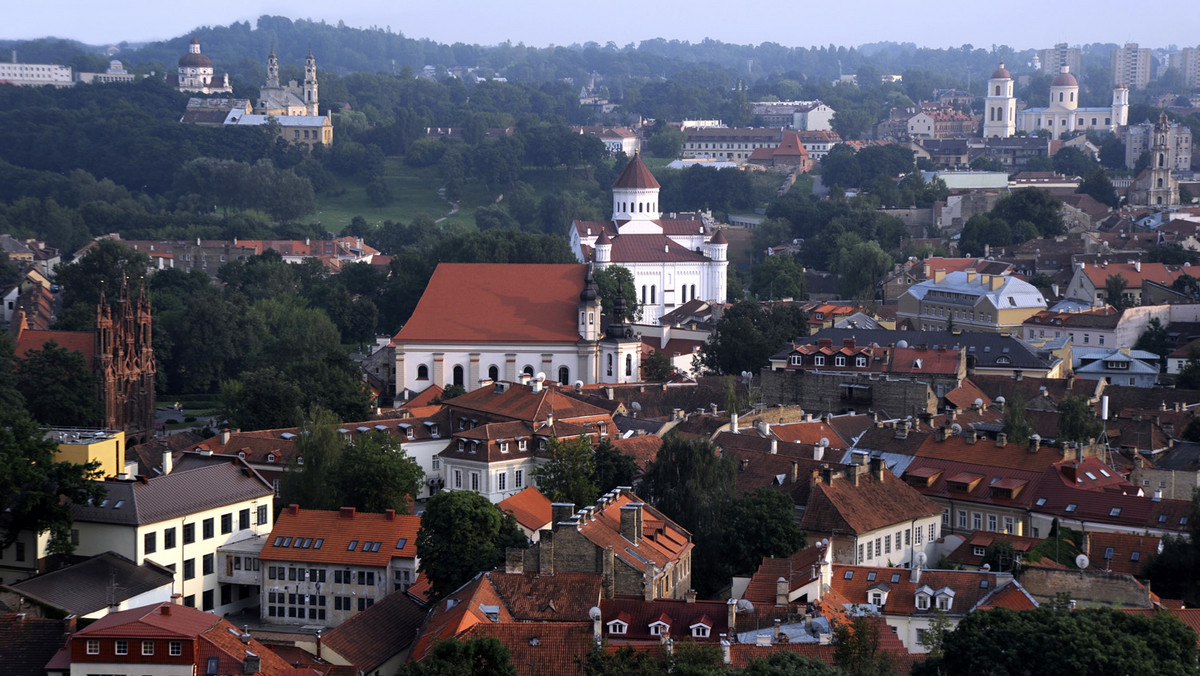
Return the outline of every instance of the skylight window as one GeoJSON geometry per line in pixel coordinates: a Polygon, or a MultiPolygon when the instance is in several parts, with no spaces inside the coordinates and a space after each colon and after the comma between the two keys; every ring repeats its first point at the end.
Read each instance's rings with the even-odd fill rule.
{"type": "Polygon", "coordinates": [[[844,575],[844,579],[849,580],[853,578],[854,571],[852,570],[847,570],[844,575]]]}
{"type": "Polygon", "coordinates": [[[867,577],[867,581],[871,582],[875,580],[876,578],[876,571],[872,571],[868,573],[867,577]]]}
{"type": "Polygon", "coordinates": [[[407,538],[400,538],[397,543],[396,548],[397,549],[402,549],[406,546],[407,540],[407,538]]]}
{"type": "Polygon", "coordinates": [[[287,548],[286,547],[291,547],[292,538],[290,537],[285,537],[281,545],[279,546],[287,548]]]}
{"type": "Polygon", "coordinates": [[[303,538],[299,537],[296,537],[293,546],[293,548],[302,548],[303,544],[303,538]]]}
{"type": "Polygon", "coordinates": [[[1071,503],[1066,506],[1065,511],[1070,513],[1075,511],[1077,507],[1076,503],[1071,503]]]}
{"type": "Polygon", "coordinates": [[[310,548],[313,540],[312,538],[305,538],[302,547],[307,549],[310,548]]]}
{"type": "Polygon", "coordinates": [[[894,573],[891,578],[891,582],[894,584],[899,582],[900,580],[900,574],[898,573],[894,573]]]}
{"type": "Polygon", "coordinates": [[[113,509],[119,509],[125,504],[125,500],[119,500],[114,504],[113,509]]]}
{"type": "Polygon", "coordinates": [[[323,544],[324,540],[323,538],[318,538],[314,541],[312,549],[317,549],[322,549],[321,548],[323,544]]]}
{"type": "Polygon", "coordinates": [[[359,541],[357,540],[351,540],[348,545],[347,550],[348,551],[353,551],[355,550],[357,546],[359,541]]]}
{"type": "Polygon", "coordinates": [[[1089,472],[1085,472],[1085,474],[1089,479],[1094,481],[1098,479],[1096,477],[1093,473],[1089,472]]]}
{"type": "Polygon", "coordinates": [[[1117,517],[1121,515],[1122,508],[1118,507],[1113,507],[1110,511],[1110,517],[1117,517]]]}
{"type": "Polygon", "coordinates": [[[1039,497],[1035,503],[1038,507],[1044,506],[1047,500],[1047,499],[1043,497],[1039,497]]]}
{"type": "Polygon", "coordinates": [[[282,540],[283,542],[283,537],[281,536],[277,536],[273,542],[273,546],[277,547],[281,546],[282,540]]]}
{"type": "Polygon", "coordinates": [[[1100,474],[1107,478],[1112,476],[1104,469],[1103,468],[1099,469],[1100,474]]]}

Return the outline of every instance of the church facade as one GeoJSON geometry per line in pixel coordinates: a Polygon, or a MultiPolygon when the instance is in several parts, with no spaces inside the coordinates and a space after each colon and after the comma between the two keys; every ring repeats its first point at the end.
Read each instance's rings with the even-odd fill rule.
{"type": "Polygon", "coordinates": [[[1171,125],[1164,110],[1153,128],[1150,151],[1151,157],[1150,165],[1141,172],[1129,188],[1127,194],[1128,203],[1133,206],[1147,206],[1154,207],[1179,205],[1179,193],[1178,182],[1172,175],[1173,166],[1170,160],[1170,137],[1171,125]]]}
{"type": "Polygon", "coordinates": [[[293,80],[286,85],[281,85],[279,71],[279,63],[277,55],[272,49],[268,57],[267,76],[266,81],[260,90],[260,95],[253,112],[257,115],[280,116],[319,116],[319,94],[315,56],[309,51],[305,63],[305,78],[302,85],[293,80]]]}
{"type": "Polygon", "coordinates": [[[635,382],[641,380],[641,340],[625,318],[625,300],[618,297],[612,318],[602,318],[598,288],[589,266],[578,264],[439,264],[411,317],[389,345],[394,361],[393,394],[398,402],[435,385],[442,387],[457,385],[471,391],[494,382],[536,378],[539,373],[560,385],[635,382]]]}
{"type": "Polygon", "coordinates": [[[633,276],[638,298],[628,300],[640,306],[643,323],[656,324],[661,317],[687,302],[696,299],[714,303],[725,303],[727,295],[728,242],[720,230],[713,233],[703,221],[663,219],[659,206],[660,185],[636,152],[633,158],[612,186],[613,204],[611,219],[606,221],[574,221],[569,233],[572,248],[580,261],[593,263],[598,270],[615,264],[629,269],[633,276]]]}
{"type": "MultiPolygon", "coordinates": [[[[1048,106],[1027,108],[1016,114],[1016,130],[1032,134],[1041,130],[1049,131],[1054,139],[1063,134],[1084,131],[1115,132],[1128,124],[1129,90],[1126,85],[1117,85],[1113,90],[1111,106],[1105,107],[1079,107],[1079,85],[1074,75],[1070,74],[1068,66],[1062,66],[1059,73],[1051,82],[1048,106]]],[[[993,80],[989,80],[989,87],[994,89],[997,79],[993,73],[993,80]]],[[[989,95],[989,107],[993,100],[989,95]]]]}

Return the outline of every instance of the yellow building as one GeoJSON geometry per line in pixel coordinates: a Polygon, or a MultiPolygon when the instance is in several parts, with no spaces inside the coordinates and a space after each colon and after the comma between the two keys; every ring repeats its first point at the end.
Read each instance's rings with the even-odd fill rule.
{"type": "Polygon", "coordinates": [[[56,460],[67,461],[77,464],[84,464],[94,461],[98,461],[104,477],[114,477],[126,472],[125,457],[126,438],[124,431],[105,430],[90,428],[53,428],[48,436],[58,444],[56,460]]]}
{"type": "Polygon", "coordinates": [[[978,274],[974,268],[969,270],[948,273],[944,270],[933,270],[933,277],[910,287],[899,297],[897,305],[897,326],[903,329],[915,331],[940,331],[958,329],[965,331],[1008,332],[1019,335],[1024,321],[1035,313],[1046,309],[1046,303],[1040,291],[1025,281],[1006,275],[978,274]]]}

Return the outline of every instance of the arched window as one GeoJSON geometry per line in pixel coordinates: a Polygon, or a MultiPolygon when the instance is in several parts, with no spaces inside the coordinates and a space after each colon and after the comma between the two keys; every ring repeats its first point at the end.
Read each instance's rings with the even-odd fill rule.
{"type": "Polygon", "coordinates": [[[594,312],[588,312],[588,325],[594,325],[595,321],[594,314],[594,312]]]}
{"type": "Polygon", "coordinates": [[[499,371],[497,365],[490,365],[488,371],[488,378],[494,381],[498,380],[499,371]]]}
{"type": "Polygon", "coordinates": [[[522,373],[528,376],[532,377],[534,374],[534,368],[530,365],[526,365],[523,369],[522,373]]]}
{"type": "Polygon", "coordinates": [[[696,289],[696,285],[692,284],[691,287],[690,297],[692,300],[696,299],[697,295],[696,289]]]}
{"type": "Polygon", "coordinates": [[[460,387],[464,386],[464,371],[462,365],[456,365],[453,369],[453,384],[460,387]]]}
{"type": "Polygon", "coordinates": [[[632,376],[633,364],[632,354],[627,354],[625,362],[625,376],[632,376]]]}
{"type": "Polygon", "coordinates": [[[1157,188],[1162,188],[1163,186],[1163,180],[1161,177],[1157,179],[1157,188]]]}
{"type": "Polygon", "coordinates": [[[568,385],[570,376],[568,367],[564,366],[559,368],[558,375],[558,380],[559,384],[564,385],[568,385]]]}
{"type": "Polygon", "coordinates": [[[644,203],[639,202],[638,205],[638,213],[642,213],[644,209],[644,203]]]}
{"type": "Polygon", "coordinates": [[[656,285],[651,285],[650,290],[650,300],[651,304],[656,303],[656,285]]]}
{"type": "Polygon", "coordinates": [[[996,85],[995,88],[995,95],[1000,97],[1001,93],[1001,89],[1000,85],[996,85]]]}
{"type": "Polygon", "coordinates": [[[1164,167],[1165,165],[1165,156],[1163,153],[1159,153],[1158,156],[1158,166],[1160,167],[1164,167]]]}
{"type": "Polygon", "coordinates": [[[422,364],[417,367],[417,380],[427,380],[429,377],[429,370],[427,365],[422,364]]]}
{"type": "Polygon", "coordinates": [[[1064,95],[1061,91],[1059,94],[1059,100],[1060,102],[1064,101],[1064,95]]]}
{"type": "Polygon", "coordinates": [[[641,303],[644,305],[647,301],[647,286],[642,284],[641,295],[641,303]]]}
{"type": "Polygon", "coordinates": [[[613,363],[614,359],[612,353],[607,356],[607,376],[611,377],[613,374],[613,368],[614,364],[613,363]]]}

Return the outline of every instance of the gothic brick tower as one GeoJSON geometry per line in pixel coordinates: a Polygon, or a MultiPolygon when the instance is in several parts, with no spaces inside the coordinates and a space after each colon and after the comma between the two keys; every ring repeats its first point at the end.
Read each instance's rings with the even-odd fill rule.
{"type": "Polygon", "coordinates": [[[123,279],[115,309],[107,303],[103,291],[97,309],[94,370],[97,386],[96,395],[103,413],[102,425],[106,428],[124,430],[130,445],[148,440],[153,436],[155,420],[155,364],[151,338],[151,308],[143,285],[136,300],[131,299],[127,279],[123,279]]]}

